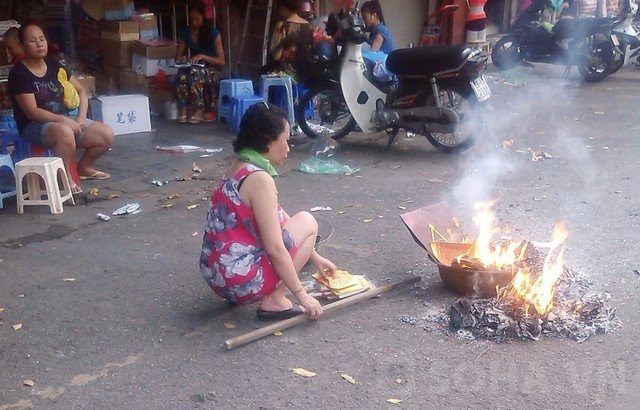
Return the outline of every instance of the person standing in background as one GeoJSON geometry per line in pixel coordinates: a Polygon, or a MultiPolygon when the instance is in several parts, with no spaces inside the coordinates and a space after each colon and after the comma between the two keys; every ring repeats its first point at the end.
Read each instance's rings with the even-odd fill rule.
{"type": "Polygon", "coordinates": [[[486,14],[484,10],[484,7],[488,0],[467,0],[469,10],[465,27],[466,29],[466,42],[471,43],[482,43],[486,41],[486,14]]]}
{"type": "Polygon", "coordinates": [[[612,17],[616,15],[620,12],[620,1],[618,0],[606,0],[606,13],[604,13],[604,17],[612,17]]]}
{"type": "Polygon", "coordinates": [[[599,9],[599,5],[602,0],[572,0],[568,2],[568,7],[565,14],[564,12],[562,16],[569,16],[579,18],[583,18],[596,17],[599,9]]]}

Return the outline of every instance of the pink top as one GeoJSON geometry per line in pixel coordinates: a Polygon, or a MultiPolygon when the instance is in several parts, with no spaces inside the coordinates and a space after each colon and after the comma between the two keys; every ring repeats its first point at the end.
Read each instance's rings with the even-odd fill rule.
{"type": "MultiPolygon", "coordinates": [[[[231,178],[225,176],[211,197],[211,207],[207,215],[200,262],[201,273],[214,292],[232,303],[250,303],[258,301],[275,290],[280,280],[266,253],[253,212],[241,199],[239,191],[245,178],[255,172],[266,172],[258,167],[250,164],[240,170],[231,178]]],[[[284,244],[293,256],[297,249],[292,237],[286,230],[282,229],[284,244]]],[[[285,214],[279,203],[278,211],[281,228],[284,228],[285,214]]]]}

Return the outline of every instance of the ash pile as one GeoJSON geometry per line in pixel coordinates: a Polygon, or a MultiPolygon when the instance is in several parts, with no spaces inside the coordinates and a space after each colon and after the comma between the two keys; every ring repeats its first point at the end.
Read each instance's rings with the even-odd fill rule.
{"type": "Polygon", "coordinates": [[[403,322],[422,327],[427,331],[439,332],[466,340],[488,339],[498,342],[510,340],[538,340],[543,336],[569,338],[581,343],[588,339],[591,335],[607,333],[619,328],[623,323],[616,316],[616,310],[610,304],[611,295],[607,292],[596,293],[591,290],[593,284],[574,271],[565,267],[556,284],[553,308],[543,315],[527,311],[516,301],[507,298],[459,299],[439,313],[418,317],[405,314],[399,318],[403,322]]]}

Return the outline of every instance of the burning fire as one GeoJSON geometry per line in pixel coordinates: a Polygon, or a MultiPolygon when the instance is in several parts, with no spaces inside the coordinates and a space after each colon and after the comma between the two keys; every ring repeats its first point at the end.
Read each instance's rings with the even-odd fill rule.
{"type": "Polygon", "coordinates": [[[477,202],[474,207],[476,214],[473,220],[478,229],[478,234],[471,249],[467,253],[458,256],[454,262],[459,266],[476,267],[479,262],[485,270],[511,270],[516,272],[510,284],[506,287],[497,289],[498,300],[509,300],[523,308],[525,315],[529,314],[532,305],[538,315],[544,315],[550,311],[553,306],[553,301],[556,283],[563,270],[563,261],[564,247],[562,246],[568,235],[568,231],[563,223],[556,224],[548,252],[543,265],[542,272],[532,272],[530,267],[523,266],[524,255],[527,247],[527,241],[515,241],[502,239],[496,242],[496,236],[503,232],[494,226],[495,216],[491,209],[496,201],[492,200],[488,202],[477,202]]]}
{"type": "Polygon", "coordinates": [[[471,250],[471,257],[480,261],[485,269],[491,266],[500,269],[513,266],[517,261],[522,259],[522,253],[524,250],[522,242],[503,241],[492,246],[494,236],[500,233],[500,229],[494,227],[495,216],[491,209],[495,203],[495,199],[489,202],[479,202],[474,205],[476,215],[473,220],[479,230],[479,232],[471,250]],[[521,252],[517,252],[519,248],[521,252]]]}
{"type": "Polygon", "coordinates": [[[507,299],[522,301],[524,304],[525,313],[529,314],[530,307],[533,306],[539,315],[544,315],[550,311],[553,306],[553,299],[555,292],[555,285],[563,269],[563,261],[564,247],[562,246],[569,233],[563,223],[558,223],[555,227],[549,251],[544,262],[542,272],[538,275],[532,274],[529,268],[519,268],[509,287],[498,289],[498,300],[507,299]]]}

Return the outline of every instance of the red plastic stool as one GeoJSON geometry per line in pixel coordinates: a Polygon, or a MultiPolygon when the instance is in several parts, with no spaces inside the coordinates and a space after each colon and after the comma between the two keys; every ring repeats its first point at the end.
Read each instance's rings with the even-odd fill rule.
{"type": "MultiPolygon", "coordinates": [[[[76,159],[72,155],[70,163],[70,168],[68,172],[71,179],[76,185],[80,186],[80,180],[79,175],[77,170],[76,159]]],[[[49,152],[45,147],[38,145],[31,145],[31,152],[32,156],[37,157],[51,156],[49,152]]]]}

